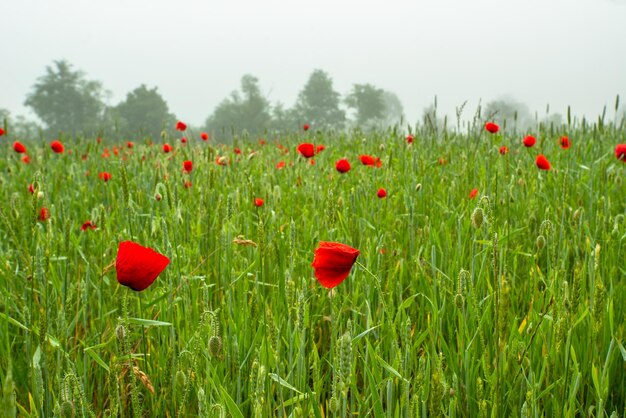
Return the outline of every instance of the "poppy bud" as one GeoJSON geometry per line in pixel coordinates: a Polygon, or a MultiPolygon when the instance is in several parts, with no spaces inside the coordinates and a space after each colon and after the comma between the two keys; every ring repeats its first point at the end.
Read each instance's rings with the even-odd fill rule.
{"type": "Polygon", "coordinates": [[[473,226],[477,229],[480,229],[483,223],[484,219],[484,212],[482,208],[478,207],[476,208],[475,208],[471,216],[471,222],[473,226]]]}
{"type": "Polygon", "coordinates": [[[539,235],[538,237],[537,235],[536,243],[537,249],[540,251],[544,248],[546,244],[546,240],[544,236],[543,235],[539,235]]]}
{"type": "Polygon", "coordinates": [[[222,349],[222,340],[219,336],[215,335],[213,335],[209,340],[209,351],[212,357],[220,357],[222,349]]]}
{"type": "Polygon", "coordinates": [[[154,197],[156,201],[160,201],[162,200],[162,196],[161,194],[157,192],[158,193],[155,193],[154,197]]]}

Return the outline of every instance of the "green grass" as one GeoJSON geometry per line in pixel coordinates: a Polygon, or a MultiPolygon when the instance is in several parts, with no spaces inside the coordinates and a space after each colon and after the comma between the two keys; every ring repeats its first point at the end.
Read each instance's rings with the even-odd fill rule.
{"type": "Polygon", "coordinates": [[[411,147],[395,132],[340,135],[310,132],[268,140],[266,146],[243,138],[234,143],[244,151],[238,158],[231,147],[193,139],[184,147],[173,137],[174,153],[165,155],[160,147],[141,140],[129,151],[123,139],[65,138],[66,154],[54,155],[47,144],[28,144],[32,163],[24,165],[10,147],[12,138],[0,138],[6,155],[0,159],[0,330],[0,373],[3,389],[1,410],[8,416],[95,416],[374,417],[591,416],[624,416],[626,400],[626,279],[625,164],[614,158],[613,147],[626,139],[623,127],[587,125],[556,130],[540,127],[535,148],[524,149],[519,134],[490,135],[478,128],[463,134],[445,132],[438,141],[428,130],[419,131],[411,147]],[[172,261],[149,289],[138,293],[118,284],[111,264],[122,240],[132,240],[167,255],[172,261]],[[311,264],[318,241],[338,241],[362,252],[348,278],[330,293],[315,281],[311,264]],[[306,141],[327,146],[310,164],[295,153],[296,144],[306,141]],[[381,168],[361,166],[358,155],[369,154],[382,158],[381,168]],[[553,164],[550,172],[538,171],[534,161],[540,152],[553,164]],[[353,166],[346,175],[335,172],[334,163],[345,156],[353,166]],[[557,142],[561,134],[569,135],[573,147],[562,151],[557,142]],[[51,219],[43,223],[36,220],[40,207],[50,208],[51,219]],[[104,147],[120,146],[119,155],[102,158],[104,147]],[[182,162],[188,158],[195,164],[191,175],[182,173],[182,162]],[[232,158],[229,167],[214,163],[219,154],[232,158]],[[99,228],[82,232],[80,225],[89,219],[99,228]],[[237,237],[254,241],[257,247],[234,244],[237,237]],[[113,174],[108,184],[98,179],[100,170],[113,174]],[[387,190],[386,200],[375,197],[380,186],[387,190]],[[497,153],[501,144],[510,147],[508,156],[497,153]],[[286,155],[276,147],[278,141],[290,149],[286,155]],[[262,208],[252,204],[255,197],[265,199],[262,208]],[[468,197],[473,187],[480,191],[475,200],[468,197]],[[274,167],[281,159],[288,164],[280,171],[274,167]],[[33,196],[26,188],[35,183],[33,196]]]}

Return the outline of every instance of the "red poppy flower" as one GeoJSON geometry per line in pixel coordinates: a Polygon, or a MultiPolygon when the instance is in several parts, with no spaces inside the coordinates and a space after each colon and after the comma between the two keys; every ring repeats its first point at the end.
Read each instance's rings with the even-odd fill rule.
{"type": "Polygon", "coordinates": [[[191,172],[193,168],[193,164],[192,161],[188,160],[187,160],[183,162],[183,170],[184,172],[189,173],[191,172]]]}
{"type": "Polygon", "coordinates": [[[414,140],[414,136],[412,134],[408,134],[406,138],[407,144],[412,144],[414,140]]]}
{"type": "Polygon", "coordinates": [[[263,206],[264,202],[261,198],[255,198],[254,201],[254,203],[256,207],[260,207],[263,206]]]}
{"type": "Polygon", "coordinates": [[[192,182],[188,180],[183,183],[184,188],[188,189],[192,187],[192,182]]]}
{"type": "Polygon", "coordinates": [[[523,139],[523,142],[524,146],[529,148],[534,146],[536,143],[536,138],[530,134],[523,139]]]}
{"type": "Polygon", "coordinates": [[[168,144],[167,143],[163,145],[163,151],[164,153],[168,153],[172,151],[172,147],[168,144]]]}
{"type": "Polygon", "coordinates": [[[259,142],[260,145],[263,146],[267,143],[266,142],[264,139],[260,139],[259,142]]]}
{"type": "Polygon", "coordinates": [[[59,141],[57,140],[55,140],[51,142],[51,149],[56,153],[62,153],[64,152],[64,148],[63,144],[59,141]]]}
{"type": "Polygon", "coordinates": [[[285,162],[283,161],[281,161],[276,164],[276,169],[281,169],[285,167],[285,162]]]}
{"type": "Polygon", "coordinates": [[[315,152],[315,148],[313,144],[309,143],[300,143],[297,148],[297,152],[301,154],[302,156],[306,158],[310,158],[314,156],[315,152]]]}
{"type": "Polygon", "coordinates": [[[361,155],[359,158],[363,165],[371,166],[375,165],[376,160],[375,159],[375,158],[369,155],[361,155]]]}
{"type": "Polygon", "coordinates": [[[499,153],[502,155],[506,155],[509,151],[507,147],[506,146],[502,146],[501,148],[500,146],[499,153]]]}
{"type": "Polygon", "coordinates": [[[306,123],[303,126],[303,130],[306,131],[308,131],[310,129],[310,125],[306,123]]]}
{"type": "Polygon", "coordinates": [[[489,133],[494,134],[498,132],[499,131],[499,127],[496,123],[492,122],[487,122],[485,125],[485,131],[486,129],[489,133]]]}
{"type": "Polygon", "coordinates": [[[111,174],[107,172],[100,172],[98,176],[99,176],[99,178],[105,182],[108,182],[111,178],[111,174]]]}
{"type": "Polygon", "coordinates": [[[209,137],[208,133],[204,132],[203,131],[200,135],[200,136],[203,141],[207,141],[209,138],[209,137]]]}
{"type": "Polygon", "coordinates": [[[102,138],[101,137],[97,137],[97,143],[100,144],[101,144],[102,140],[102,138]]]}
{"type": "Polygon", "coordinates": [[[330,289],[341,283],[349,274],[360,252],[356,249],[344,244],[333,242],[320,242],[318,248],[316,248],[314,258],[312,265],[315,270],[315,276],[322,286],[330,289]]]}
{"type": "Polygon", "coordinates": [[[536,160],[536,164],[539,169],[544,170],[550,170],[551,166],[549,162],[546,157],[542,154],[541,154],[537,156],[536,160]]]}
{"type": "Polygon", "coordinates": [[[384,188],[380,188],[377,192],[377,196],[380,198],[385,198],[387,195],[387,193],[385,189],[384,188]]]}
{"type": "Polygon", "coordinates": [[[443,165],[447,164],[447,160],[445,158],[441,157],[438,159],[438,163],[439,165],[443,165]]]}
{"type": "Polygon", "coordinates": [[[117,281],[122,285],[127,286],[136,291],[141,291],[149,287],[170,262],[167,257],[149,248],[144,247],[132,241],[124,241],[119,244],[116,262],[117,281]]]}
{"type": "Polygon", "coordinates": [[[345,173],[349,171],[351,167],[350,164],[347,159],[341,159],[337,161],[336,166],[336,170],[341,173],[345,173]]]}
{"type": "Polygon", "coordinates": [[[469,196],[469,198],[470,200],[475,198],[476,197],[478,193],[478,189],[477,188],[473,188],[470,193],[469,196]]]}
{"type": "Polygon", "coordinates": [[[28,155],[24,155],[23,157],[22,155],[21,161],[26,164],[30,163],[30,157],[28,155]]]}
{"type": "Polygon", "coordinates": [[[0,136],[6,135],[5,134],[5,132],[3,128],[0,128],[0,136]]]}
{"type": "Polygon", "coordinates": [[[187,129],[187,125],[181,121],[178,121],[176,125],[176,130],[181,131],[185,131],[187,129]]]}
{"type": "Polygon", "coordinates": [[[240,148],[236,147],[234,149],[234,153],[238,155],[240,155],[242,152],[240,148]]]}
{"type": "Polygon", "coordinates": [[[615,155],[617,159],[626,162],[626,144],[617,144],[615,148],[615,155]]]}
{"type": "Polygon", "coordinates": [[[132,147],[133,149],[134,144],[132,143],[134,142],[128,141],[126,143],[127,148],[131,149],[132,147]]]}
{"type": "Polygon", "coordinates": [[[187,142],[187,138],[185,137],[181,137],[181,142],[182,144],[186,144],[187,142]]]}
{"type": "Polygon", "coordinates": [[[50,217],[50,212],[48,208],[42,207],[38,216],[38,220],[43,222],[47,221],[50,217]]]}
{"type": "Polygon", "coordinates": [[[321,144],[316,147],[316,154],[318,154],[322,151],[325,150],[325,146],[321,144]]]}
{"type": "Polygon", "coordinates": [[[26,148],[23,144],[18,141],[15,141],[13,144],[13,148],[16,153],[26,153],[26,148]]]}
{"type": "Polygon", "coordinates": [[[569,148],[571,144],[569,138],[566,136],[562,136],[559,140],[559,145],[560,145],[562,149],[567,149],[569,148]]]}
{"type": "Polygon", "coordinates": [[[32,183],[30,185],[29,183],[28,190],[32,195],[34,192],[34,187],[32,183]]]}
{"type": "Polygon", "coordinates": [[[83,223],[81,227],[81,231],[86,231],[89,229],[94,230],[97,228],[96,225],[89,220],[87,220],[87,221],[83,223]]]}

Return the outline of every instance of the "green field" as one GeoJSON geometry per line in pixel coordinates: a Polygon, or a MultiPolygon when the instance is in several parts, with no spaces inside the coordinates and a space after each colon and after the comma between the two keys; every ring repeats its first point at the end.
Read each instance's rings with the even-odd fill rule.
{"type": "Polygon", "coordinates": [[[262,138],[239,137],[230,145],[200,139],[200,132],[185,131],[186,145],[177,137],[150,140],[121,138],[58,137],[24,143],[31,162],[23,163],[10,134],[0,137],[3,156],[0,160],[0,374],[3,389],[0,410],[5,416],[236,417],[426,417],[525,417],[624,416],[626,411],[626,194],[626,164],[615,157],[615,146],[626,141],[625,125],[599,122],[539,127],[532,132],[486,133],[481,122],[460,132],[419,128],[411,145],[402,131],[331,133],[311,131],[262,138]],[[131,240],[167,256],[171,261],[151,286],[139,293],[117,283],[115,264],[119,242],[131,240]],[[348,278],[330,292],[316,280],[311,262],[320,241],[342,242],[361,251],[348,278]],[[310,162],[295,151],[302,142],[326,146],[310,162]],[[381,158],[381,167],[361,165],[360,154],[381,158]],[[534,159],[543,153],[552,165],[549,171],[539,170],[534,159]],[[349,172],[339,174],[334,164],[344,157],[352,164],[349,172]],[[49,145],[54,138],[64,143],[64,153],[55,153],[49,145]],[[532,149],[521,142],[528,133],[538,138],[532,149]],[[558,140],[567,134],[572,147],[562,150],[558,140]],[[185,159],[194,162],[191,173],[182,172],[185,159]],[[42,207],[49,210],[50,219],[39,221],[42,207]],[[163,141],[172,145],[171,153],[163,153],[163,141]],[[97,227],[80,230],[88,219],[97,227]],[[376,196],[380,188],[386,189],[386,198],[376,196]]]}

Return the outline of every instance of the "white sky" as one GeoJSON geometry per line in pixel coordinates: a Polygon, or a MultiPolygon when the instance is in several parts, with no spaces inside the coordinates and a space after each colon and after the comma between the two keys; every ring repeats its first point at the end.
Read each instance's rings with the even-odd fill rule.
{"type": "Polygon", "coordinates": [[[453,116],[455,107],[468,100],[466,115],[473,114],[480,98],[484,103],[507,94],[543,113],[548,102],[552,111],[565,114],[568,103],[575,114],[596,117],[606,103],[611,116],[616,94],[620,95],[626,109],[626,0],[306,0],[221,0],[187,0],[171,1],[149,0],[0,0],[0,108],[8,108],[13,115],[29,113],[22,104],[33,83],[54,60],[65,58],[90,79],[99,80],[112,93],[108,104],[116,104],[141,83],[158,87],[173,113],[190,123],[201,124],[219,102],[239,86],[240,77],[248,72],[259,78],[261,88],[271,102],[280,101],[290,108],[314,68],[328,71],[338,92],[345,94],[353,83],[370,83],[398,94],[410,122],[415,122],[437,94],[440,109],[453,116]]]}

